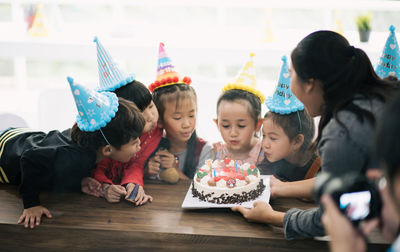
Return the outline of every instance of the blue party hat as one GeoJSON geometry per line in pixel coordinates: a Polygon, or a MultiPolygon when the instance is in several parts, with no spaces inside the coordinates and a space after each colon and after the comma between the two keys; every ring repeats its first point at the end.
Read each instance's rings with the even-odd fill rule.
{"type": "Polygon", "coordinates": [[[74,82],[73,78],[67,77],[78,111],[78,113],[76,121],[79,128],[83,131],[88,131],[90,132],[98,130],[106,125],[115,115],[118,110],[118,105],[119,105],[117,96],[111,92],[98,92],[87,88],[78,83],[74,82]]]}
{"type": "Polygon", "coordinates": [[[384,78],[390,75],[395,76],[400,79],[400,52],[398,43],[394,32],[395,28],[392,24],[389,29],[390,30],[390,34],[387,40],[381,56],[378,64],[375,70],[379,77],[384,78]]]}
{"type": "Polygon", "coordinates": [[[290,89],[290,79],[288,69],[287,59],[284,55],[282,58],[283,64],[282,66],[278,84],[276,90],[273,95],[267,98],[265,103],[268,109],[274,113],[283,114],[289,114],[293,112],[300,111],[304,109],[304,105],[294,96],[290,89]]]}
{"type": "Polygon", "coordinates": [[[96,43],[97,51],[98,69],[100,86],[99,91],[113,91],[133,81],[135,78],[134,74],[128,75],[122,71],[114,61],[108,52],[103,46],[100,42],[96,36],[93,41],[96,43]]]}

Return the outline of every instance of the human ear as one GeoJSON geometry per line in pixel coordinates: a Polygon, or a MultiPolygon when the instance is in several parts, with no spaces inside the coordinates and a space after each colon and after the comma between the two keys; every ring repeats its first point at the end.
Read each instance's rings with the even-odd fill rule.
{"type": "Polygon", "coordinates": [[[102,147],[101,151],[104,156],[108,157],[110,156],[112,152],[112,149],[111,145],[106,145],[102,147]]]}
{"type": "Polygon", "coordinates": [[[292,143],[295,150],[299,150],[303,144],[304,142],[304,136],[303,134],[299,134],[293,139],[292,143]]]}
{"type": "Polygon", "coordinates": [[[312,79],[309,79],[305,82],[303,86],[304,86],[304,91],[309,94],[315,89],[316,82],[314,78],[310,78],[312,79]]]}

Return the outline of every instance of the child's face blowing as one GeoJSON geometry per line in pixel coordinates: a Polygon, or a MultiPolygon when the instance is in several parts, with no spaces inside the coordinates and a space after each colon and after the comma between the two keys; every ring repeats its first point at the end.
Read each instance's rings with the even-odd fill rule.
{"type": "Polygon", "coordinates": [[[144,127],[143,132],[150,132],[155,127],[159,117],[158,111],[153,101],[151,101],[150,105],[144,109],[144,110],[142,113],[146,123],[144,127]]]}
{"type": "Polygon", "coordinates": [[[255,143],[256,123],[249,113],[249,108],[250,104],[245,104],[249,102],[244,100],[234,101],[230,101],[222,100],[219,105],[218,110],[218,114],[217,125],[223,139],[227,146],[228,150],[232,153],[240,154],[249,152],[255,143]]]}
{"type": "Polygon", "coordinates": [[[166,136],[172,143],[177,142],[182,143],[186,143],[190,138],[192,134],[195,129],[196,123],[196,118],[197,108],[196,103],[193,99],[189,98],[184,98],[178,101],[167,102],[167,104],[165,104],[165,108],[163,122],[161,122],[161,126],[166,130],[166,136]]]}
{"type": "Polygon", "coordinates": [[[263,135],[262,146],[264,153],[265,157],[267,158],[269,162],[275,162],[285,158],[289,156],[295,149],[289,138],[285,133],[281,127],[273,123],[272,119],[266,118],[268,119],[264,119],[262,131],[263,135]]]}
{"type": "Polygon", "coordinates": [[[125,163],[129,161],[136,153],[140,151],[141,147],[140,146],[140,139],[138,138],[134,138],[136,139],[132,139],[127,143],[121,146],[119,150],[114,147],[110,147],[113,149],[110,153],[109,157],[117,161],[125,163]]]}

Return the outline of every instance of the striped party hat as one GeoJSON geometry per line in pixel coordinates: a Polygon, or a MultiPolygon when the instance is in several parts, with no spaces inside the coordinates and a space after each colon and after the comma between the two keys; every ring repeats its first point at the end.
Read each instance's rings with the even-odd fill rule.
{"type": "Polygon", "coordinates": [[[389,76],[394,76],[400,79],[400,53],[399,46],[394,32],[395,28],[392,24],[389,29],[390,31],[389,37],[388,37],[384,48],[378,64],[375,70],[378,76],[382,78],[389,76]]]}
{"type": "Polygon", "coordinates": [[[190,85],[191,81],[191,78],[186,76],[182,78],[181,77],[175,70],[170,58],[168,56],[166,52],[164,47],[165,47],[164,43],[160,43],[159,50],[159,54],[157,72],[157,76],[156,81],[149,85],[149,90],[152,92],[158,88],[170,85],[179,84],[185,84],[190,85]]]}
{"type": "Polygon", "coordinates": [[[272,97],[267,97],[265,104],[270,111],[275,113],[282,114],[289,114],[293,112],[300,111],[304,109],[304,105],[294,96],[290,89],[290,79],[288,69],[287,59],[286,56],[282,57],[283,64],[281,70],[278,84],[275,92],[272,97]]]}
{"type": "Polygon", "coordinates": [[[76,120],[78,126],[82,131],[86,131],[91,132],[98,130],[105,126],[113,118],[118,110],[118,105],[119,105],[117,96],[111,92],[98,92],[87,88],[82,85],[75,82],[73,78],[67,77],[75,102],[77,107],[78,113],[76,120]]]}
{"type": "Polygon", "coordinates": [[[123,72],[114,61],[109,53],[103,46],[100,42],[96,36],[93,41],[96,43],[97,51],[98,68],[99,76],[99,80],[100,86],[98,90],[101,91],[113,91],[133,81],[136,77],[132,74],[128,75],[123,72]]]}
{"type": "Polygon", "coordinates": [[[227,85],[223,87],[222,92],[223,93],[229,90],[236,89],[243,90],[251,93],[255,95],[259,98],[261,103],[263,103],[265,99],[265,98],[261,91],[257,90],[256,87],[256,79],[254,63],[254,58],[255,54],[254,53],[250,53],[250,57],[249,58],[241,69],[238,75],[233,83],[228,83],[227,85]]]}

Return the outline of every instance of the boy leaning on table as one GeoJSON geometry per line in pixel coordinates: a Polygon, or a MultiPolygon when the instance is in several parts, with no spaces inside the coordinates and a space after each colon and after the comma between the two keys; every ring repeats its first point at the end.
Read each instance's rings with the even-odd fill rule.
{"type": "Polygon", "coordinates": [[[40,204],[39,194],[42,189],[54,191],[81,191],[98,197],[103,195],[99,184],[96,180],[89,178],[91,170],[104,158],[109,157],[122,162],[126,162],[140,150],[140,138],[145,123],[141,114],[134,103],[121,98],[110,92],[96,92],[76,83],[72,78],[68,77],[68,81],[79,113],[73,127],[62,132],[55,130],[48,133],[24,128],[9,128],[0,132],[0,183],[19,184],[19,191],[23,200],[24,210],[17,223],[24,223],[25,228],[39,226],[42,214],[49,218],[52,218],[51,212],[40,204]]]}

